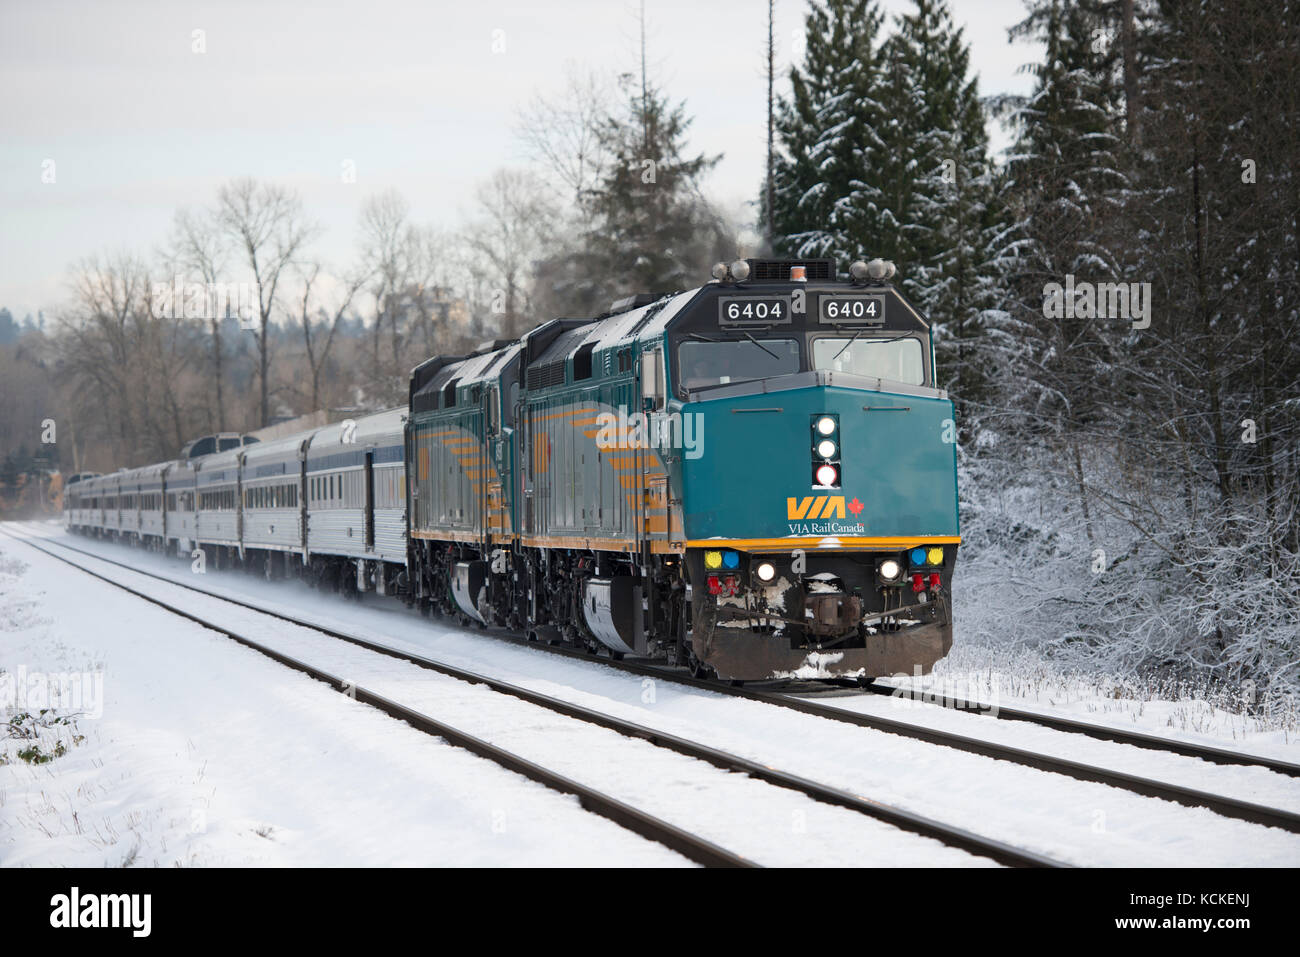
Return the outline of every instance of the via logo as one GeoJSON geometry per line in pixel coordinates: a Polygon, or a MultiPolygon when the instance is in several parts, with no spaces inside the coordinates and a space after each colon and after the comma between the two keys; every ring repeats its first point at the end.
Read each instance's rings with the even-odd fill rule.
{"type": "Polygon", "coordinates": [[[851,503],[846,504],[844,496],[806,496],[801,499],[791,497],[787,498],[787,520],[795,521],[846,517],[846,509],[856,517],[860,514],[865,506],[855,497],[851,503]]]}

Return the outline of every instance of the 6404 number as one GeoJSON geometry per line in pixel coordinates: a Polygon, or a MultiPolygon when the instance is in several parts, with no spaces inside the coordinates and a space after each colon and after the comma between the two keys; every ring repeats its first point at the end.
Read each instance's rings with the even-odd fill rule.
{"type": "Polygon", "coordinates": [[[745,324],[764,325],[790,322],[790,301],[784,297],[769,297],[765,298],[751,297],[727,297],[720,301],[720,323],[724,325],[741,325],[745,324]]]}

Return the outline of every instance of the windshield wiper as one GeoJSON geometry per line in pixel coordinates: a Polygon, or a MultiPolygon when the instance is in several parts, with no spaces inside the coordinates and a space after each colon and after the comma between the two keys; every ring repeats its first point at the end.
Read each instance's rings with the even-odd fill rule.
{"type": "MultiPolygon", "coordinates": [[[[864,330],[858,329],[854,334],[838,352],[834,355],[830,361],[834,361],[856,341],[864,330]]],[[[887,339],[871,340],[873,342],[883,344],[899,341],[913,337],[909,335],[904,335],[887,339]]]]}
{"type": "Polygon", "coordinates": [[[746,338],[772,357],[780,362],[780,357],[764,346],[748,332],[741,332],[746,338]]]}

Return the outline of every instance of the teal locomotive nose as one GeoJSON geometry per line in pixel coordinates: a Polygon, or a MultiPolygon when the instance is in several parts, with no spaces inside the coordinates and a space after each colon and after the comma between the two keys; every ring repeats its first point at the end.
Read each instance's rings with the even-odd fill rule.
{"type": "Polygon", "coordinates": [[[808,388],[689,402],[681,408],[702,417],[700,425],[708,440],[708,455],[682,462],[685,537],[692,544],[740,542],[836,537],[866,546],[889,543],[901,549],[935,538],[955,539],[958,534],[955,446],[944,438],[954,415],[948,398],[869,391],[832,385],[810,384],[808,388]],[[835,423],[823,432],[823,420],[835,423]]]}

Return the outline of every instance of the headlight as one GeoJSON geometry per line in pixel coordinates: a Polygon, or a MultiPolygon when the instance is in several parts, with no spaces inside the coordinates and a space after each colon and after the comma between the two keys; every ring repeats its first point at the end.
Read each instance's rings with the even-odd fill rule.
{"type": "Polygon", "coordinates": [[[832,441],[828,439],[820,442],[817,447],[818,454],[823,458],[829,459],[834,457],[836,450],[836,444],[832,441]]]}
{"type": "Polygon", "coordinates": [[[722,551],[707,551],[705,554],[705,566],[710,569],[716,569],[721,567],[722,563],[722,551]]]}
{"type": "Polygon", "coordinates": [[[775,577],[776,571],[774,565],[769,562],[764,562],[757,565],[756,573],[759,579],[764,582],[769,582],[775,577]]]}
{"type": "Polygon", "coordinates": [[[888,582],[892,582],[896,581],[900,578],[902,570],[900,565],[897,561],[891,560],[886,560],[880,564],[878,571],[881,579],[888,582]]]}
{"type": "Polygon", "coordinates": [[[828,436],[835,432],[836,426],[835,420],[828,416],[824,416],[818,420],[816,427],[819,433],[824,436],[828,436]]]}
{"type": "Polygon", "coordinates": [[[825,487],[831,487],[836,484],[838,477],[838,472],[832,465],[826,464],[819,467],[816,471],[815,475],[818,486],[825,487]]]}

